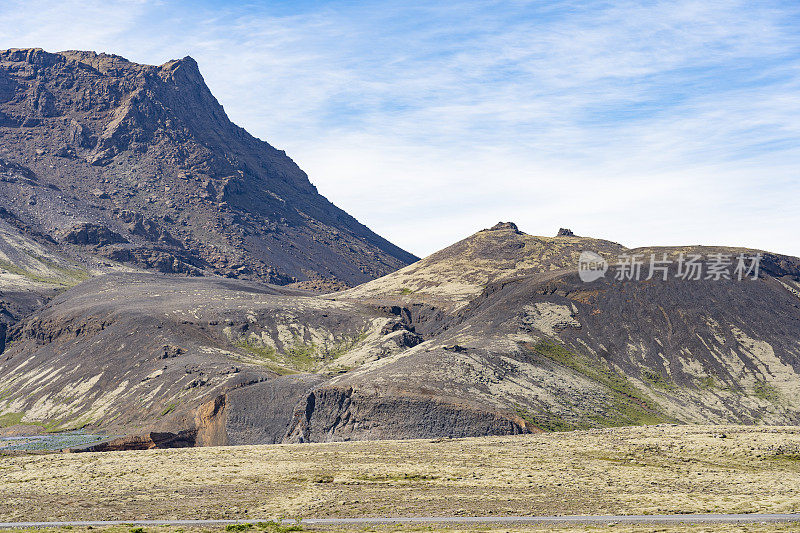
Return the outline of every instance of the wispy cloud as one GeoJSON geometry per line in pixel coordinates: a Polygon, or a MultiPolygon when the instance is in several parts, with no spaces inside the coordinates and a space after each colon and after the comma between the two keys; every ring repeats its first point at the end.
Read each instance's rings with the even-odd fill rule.
{"type": "Polygon", "coordinates": [[[779,1],[681,0],[666,2],[457,2],[293,3],[282,7],[221,2],[169,3],[143,1],[67,2],[10,2],[1,7],[0,47],[37,45],[50,49],[84,48],[116,52],[137,61],[156,63],[189,54],[197,59],[207,81],[235,122],[289,152],[309,174],[322,193],[392,241],[423,255],[501,219],[513,219],[531,233],[552,233],[562,224],[579,232],[631,244],[717,243],[756,246],[800,255],[798,198],[800,149],[800,5],[779,1]]]}

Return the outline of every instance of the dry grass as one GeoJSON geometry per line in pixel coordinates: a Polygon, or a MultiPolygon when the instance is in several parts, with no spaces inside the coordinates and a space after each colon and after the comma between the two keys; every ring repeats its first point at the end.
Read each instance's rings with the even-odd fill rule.
{"type": "MultiPolygon", "coordinates": [[[[241,519],[390,516],[727,513],[770,512],[800,512],[800,428],[667,426],[436,441],[396,441],[235,447],[10,457],[0,459],[0,521],[103,520],[236,518],[241,519]]],[[[728,525],[721,529],[701,529],[697,531],[741,531],[728,525]]],[[[615,531],[639,531],[618,526],[615,531]]]]}
{"type": "MultiPolygon", "coordinates": [[[[315,528],[301,527],[300,531],[350,532],[369,533],[461,533],[469,532],[490,533],[556,533],[572,532],[593,533],[756,533],[797,532],[798,523],[776,523],[774,524],[752,524],[736,525],[730,524],[674,525],[665,526],[644,524],[638,525],[591,525],[507,526],[489,527],[475,526],[468,529],[461,527],[446,528],[438,526],[392,526],[354,527],[350,529],[334,528],[315,528]]],[[[278,528],[271,524],[265,527],[255,523],[244,529],[229,530],[224,527],[143,527],[121,526],[96,528],[74,527],[50,529],[62,533],[289,533],[288,529],[278,528]]],[[[42,529],[5,529],[4,533],[41,533],[42,529]]]]}

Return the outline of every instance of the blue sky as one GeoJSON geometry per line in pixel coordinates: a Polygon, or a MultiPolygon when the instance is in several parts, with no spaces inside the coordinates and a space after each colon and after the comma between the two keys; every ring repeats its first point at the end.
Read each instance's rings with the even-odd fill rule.
{"type": "Polygon", "coordinates": [[[418,255],[425,255],[500,220],[512,220],[529,233],[550,235],[563,225],[580,234],[612,239],[627,245],[712,244],[744,245],[800,255],[800,10],[798,2],[683,0],[664,2],[468,2],[177,2],[138,0],[8,1],[0,5],[0,48],[38,46],[50,50],[87,49],[117,53],[135,61],[156,64],[189,54],[197,60],[208,84],[235,122],[289,154],[307,171],[320,192],[384,236],[418,255]]]}

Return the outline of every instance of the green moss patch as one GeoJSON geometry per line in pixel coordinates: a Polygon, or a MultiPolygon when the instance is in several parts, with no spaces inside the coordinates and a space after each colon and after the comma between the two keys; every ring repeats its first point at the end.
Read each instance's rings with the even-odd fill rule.
{"type": "Polygon", "coordinates": [[[7,413],[0,416],[0,426],[2,428],[20,424],[25,413],[7,413]]]}
{"type": "Polygon", "coordinates": [[[5,270],[13,274],[18,275],[35,282],[59,285],[66,287],[71,287],[90,277],[88,273],[79,269],[71,269],[60,266],[50,261],[45,260],[41,258],[35,258],[50,268],[62,275],[55,277],[46,277],[24,269],[17,266],[7,261],[0,260],[0,269],[5,270]]]}
{"type": "Polygon", "coordinates": [[[586,415],[586,422],[577,426],[564,421],[551,414],[526,413],[521,415],[535,425],[545,430],[556,431],[594,427],[615,427],[631,425],[644,425],[675,421],[662,413],[656,404],[642,391],[637,388],[625,377],[616,372],[603,361],[572,352],[564,346],[547,338],[535,343],[525,343],[524,347],[536,358],[543,358],[556,363],[604,386],[610,394],[612,398],[607,411],[601,414],[586,415]]]}
{"type": "Polygon", "coordinates": [[[753,387],[753,395],[758,398],[772,402],[775,402],[780,399],[780,393],[775,387],[768,383],[764,382],[757,382],[753,387]]]}
{"type": "Polygon", "coordinates": [[[242,337],[233,342],[235,346],[246,351],[262,361],[264,365],[281,375],[313,371],[318,369],[323,365],[340,357],[354,348],[367,337],[367,333],[363,332],[354,336],[344,336],[334,343],[320,345],[302,340],[299,336],[295,335],[291,346],[283,352],[279,352],[274,348],[265,344],[253,337],[242,337]]]}

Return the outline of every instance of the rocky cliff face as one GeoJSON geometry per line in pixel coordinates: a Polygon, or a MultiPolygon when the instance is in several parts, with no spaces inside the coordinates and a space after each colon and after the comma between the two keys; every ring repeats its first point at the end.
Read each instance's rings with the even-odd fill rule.
{"type": "Polygon", "coordinates": [[[122,263],[162,272],[195,275],[203,272],[282,284],[300,280],[335,280],[353,285],[384,275],[417,259],[386,241],[321,196],[301,169],[285,154],[234,125],[206,86],[195,61],[188,57],[158,66],[138,65],[117,56],[76,51],[49,53],[36,49],[0,51],[0,206],[6,218],[23,221],[25,233],[44,236],[79,257],[102,258],[92,266],[122,263]]]}

